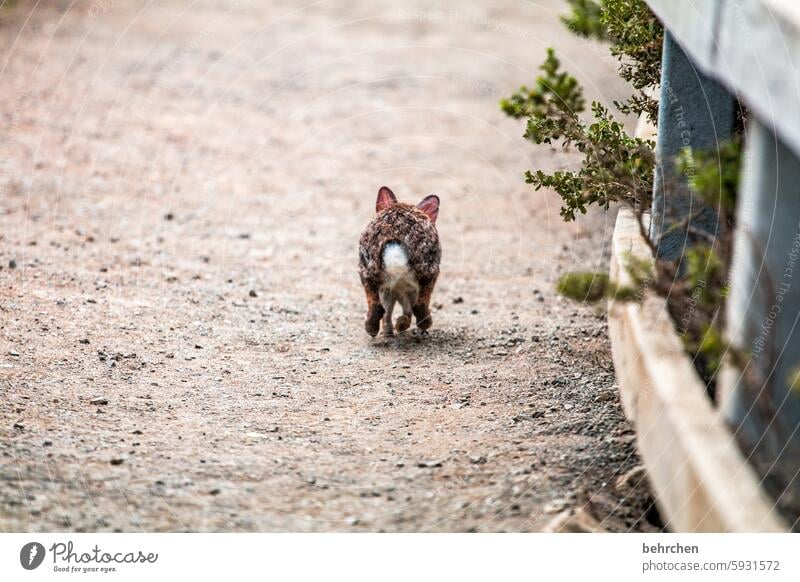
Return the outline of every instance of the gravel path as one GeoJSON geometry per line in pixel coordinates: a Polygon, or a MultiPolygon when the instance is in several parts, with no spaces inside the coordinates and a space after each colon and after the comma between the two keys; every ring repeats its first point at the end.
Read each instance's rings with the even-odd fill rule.
{"type": "Polygon", "coordinates": [[[560,1],[452,3],[355,1],[283,2],[118,2],[111,0],[36,3],[30,0],[0,14],[0,107],[4,124],[0,154],[0,530],[437,531],[536,531],[576,510],[585,528],[653,530],[642,511],[648,492],[616,485],[617,478],[637,466],[634,438],[617,402],[604,313],[560,299],[551,291],[558,274],[577,265],[605,270],[611,217],[598,213],[563,225],[554,194],[531,192],[520,176],[529,167],[556,168],[575,162],[574,157],[524,142],[521,123],[504,118],[496,105],[501,96],[531,80],[547,46],[556,46],[589,87],[589,95],[610,103],[623,89],[603,48],[572,39],[557,22],[560,1]],[[372,340],[363,332],[365,304],[356,271],[358,234],[370,219],[378,186],[384,183],[409,202],[434,192],[443,199],[438,225],[444,254],[431,334],[372,340]]]}

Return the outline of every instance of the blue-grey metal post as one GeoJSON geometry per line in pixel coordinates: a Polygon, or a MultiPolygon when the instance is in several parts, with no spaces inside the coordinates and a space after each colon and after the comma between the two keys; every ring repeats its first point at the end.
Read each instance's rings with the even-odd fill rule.
{"type": "Polygon", "coordinates": [[[774,133],[772,128],[754,119],[748,127],[744,177],[738,204],[730,294],[728,300],[728,335],[741,358],[731,358],[744,369],[736,369],[735,380],[724,396],[725,415],[737,434],[737,438],[764,479],[768,490],[779,499],[779,503],[797,515],[800,509],[800,388],[800,279],[800,160],[774,133]]]}
{"type": "Polygon", "coordinates": [[[680,176],[675,168],[675,157],[683,148],[690,147],[696,150],[717,149],[718,143],[731,137],[736,121],[736,100],[722,85],[699,72],[669,32],[665,32],[663,50],[661,87],[656,154],[657,158],[650,236],[656,246],[659,257],[670,260],[679,260],[692,237],[689,232],[696,230],[715,236],[719,229],[716,210],[704,207],[688,190],[685,176],[680,176]]]}

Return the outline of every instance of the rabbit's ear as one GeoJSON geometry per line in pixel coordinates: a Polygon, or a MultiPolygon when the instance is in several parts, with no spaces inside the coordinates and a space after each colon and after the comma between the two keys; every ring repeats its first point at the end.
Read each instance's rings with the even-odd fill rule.
{"type": "Polygon", "coordinates": [[[379,212],[397,203],[397,199],[395,195],[388,187],[382,186],[379,191],[376,203],[376,212],[379,212]]]}
{"type": "Polygon", "coordinates": [[[423,211],[434,223],[438,217],[440,200],[438,196],[434,195],[429,195],[420,202],[416,207],[423,211]]]}

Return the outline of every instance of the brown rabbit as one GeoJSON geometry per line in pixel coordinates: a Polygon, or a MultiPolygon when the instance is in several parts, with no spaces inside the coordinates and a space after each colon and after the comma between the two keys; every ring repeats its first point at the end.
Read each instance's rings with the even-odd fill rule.
{"type": "Polygon", "coordinates": [[[396,327],[401,333],[410,327],[412,312],[420,330],[425,331],[432,325],[429,303],[439,272],[441,249],[435,223],[439,209],[439,198],[434,195],[426,197],[416,206],[398,202],[393,192],[388,187],[380,187],[376,204],[376,215],[361,235],[359,246],[359,275],[366,294],[368,308],[365,329],[372,336],[378,335],[382,318],[384,335],[393,335],[392,313],[396,301],[401,304],[404,314],[397,319],[396,327]]]}

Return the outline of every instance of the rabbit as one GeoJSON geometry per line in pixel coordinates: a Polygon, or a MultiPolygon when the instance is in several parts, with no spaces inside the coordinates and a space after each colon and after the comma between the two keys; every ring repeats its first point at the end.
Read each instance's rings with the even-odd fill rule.
{"type": "Polygon", "coordinates": [[[376,215],[361,235],[359,245],[359,275],[366,294],[368,308],[365,324],[365,331],[374,338],[379,332],[382,319],[384,336],[394,335],[394,329],[402,333],[410,327],[412,313],[416,320],[416,325],[424,333],[432,326],[432,319],[429,306],[433,290],[439,274],[441,248],[435,223],[438,216],[440,202],[438,196],[432,195],[428,196],[415,206],[399,202],[392,191],[385,186],[380,188],[376,203],[376,215]],[[393,309],[396,302],[400,303],[403,312],[393,327],[392,319],[393,309]]]}

